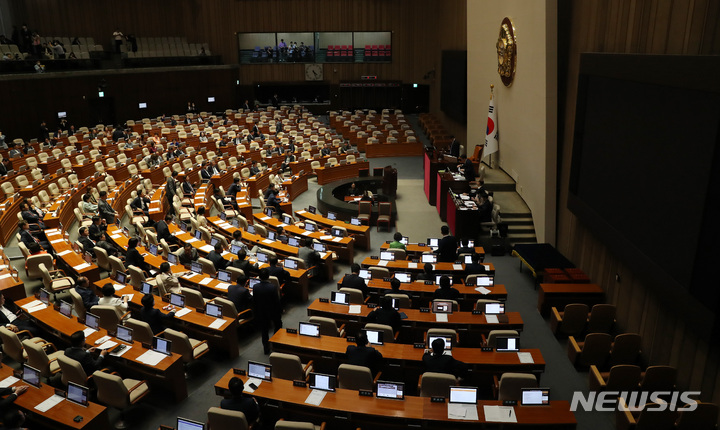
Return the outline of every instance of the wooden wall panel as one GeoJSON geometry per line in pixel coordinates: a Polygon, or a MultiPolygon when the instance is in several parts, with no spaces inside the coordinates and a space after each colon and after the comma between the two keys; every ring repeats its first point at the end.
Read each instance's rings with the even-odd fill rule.
{"type": "Polygon", "coordinates": [[[608,301],[618,306],[618,325],[625,331],[641,333],[643,340],[643,351],[650,364],[669,364],[679,368],[679,387],[685,389],[702,390],[702,400],[720,402],[720,352],[710,336],[710,328],[693,326],[686,322],[686,315],[680,315],[653,292],[653,285],[649,285],[629,270],[587,229],[583,226],[567,208],[567,186],[569,178],[580,52],[611,52],[694,55],[720,55],[720,3],[712,0],[618,0],[596,1],[574,0],[569,3],[572,17],[567,72],[568,79],[564,89],[563,128],[559,134],[563,140],[562,153],[558,154],[560,167],[560,189],[558,213],[557,242],[559,250],[591,275],[592,279],[606,290],[608,301]],[[621,282],[615,282],[615,273],[621,274],[621,282]]]}

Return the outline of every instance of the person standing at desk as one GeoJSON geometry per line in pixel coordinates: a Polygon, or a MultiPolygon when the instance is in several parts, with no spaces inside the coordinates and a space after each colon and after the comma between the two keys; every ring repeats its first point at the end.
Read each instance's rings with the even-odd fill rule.
{"type": "Polygon", "coordinates": [[[458,259],[460,255],[465,254],[473,254],[474,252],[474,248],[470,247],[469,244],[469,239],[465,238],[466,239],[461,239],[459,242],[460,246],[457,251],[458,259]]]}
{"type": "Polygon", "coordinates": [[[231,410],[241,412],[245,415],[246,420],[249,425],[253,423],[259,418],[259,406],[254,398],[244,395],[244,384],[242,380],[236,376],[230,379],[228,386],[230,394],[230,397],[222,400],[220,404],[221,409],[231,410]]]}
{"type": "Polygon", "coordinates": [[[368,346],[368,340],[366,335],[362,332],[356,336],[356,345],[349,345],[346,350],[347,362],[348,364],[366,367],[370,369],[373,375],[376,375],[382,366],[383,358],[382,354],[373,347],[368,346]]]}
{"type": "Polygon", "coordinates": [[[177,182],[175,178],[177,177],[178,173],[177,171],[173,170],[170,176],[167,178],[165,192],[168,204],[168,214],[173,214],[174,212],[173,201],[174,203],[174,197],[177,193],[177,182]]]}
{"type": "Polygon", "coordinates": [[[438,248],[435,253],[438,254],[438,262],[454,262],[456,257],[456,252],[458,248],[457,240],[454,236],[450,235],[450,231],[448,225],[443,225],[441,228],[441,232],[443,236],[438,243],[438,248]]]}
{"type": "Polygon", "coordinates": [[[460,163],[458,167],[463,174],[466,180],[470,182],[474,181],[475,179],[474,167],[471,160],[464,155],[460,155],[458,160],[460,163]]]}
{"type": "Polygon", "coordinates": [[[237,258],[231,262],[231,266],[241,270],[248,276],[253,273],[257,273],[258,269],[258,264],[252,264],[247,258],[247,252],[246,248],[241,248],[237,253],[237,258]]]}
{"type": "Polygon", "coordinates": [[[435,290],[434,294],[433,299],[457,300],[461,297],[459,291],[451,286],[451,280],[447,275],[443,275],[440,279],[440,287],[435,290]]]}
{"type": "Polygon", "coordinates": [[[356,196],[360,193],[354,182],[353,182],[346,192],[346,196],[350,196],[352,197],[356,196]]]}
{"type": "Polygon", "coordinates": [[[425,372],[430,372],[451,374],[460,379],[466,372],[466,365],[462,362],[453,358],[451,355],[444,355],[445,340],[441,338],[438,338],[433,341],[431,345],[432,350],[426,350],[422,358],[425,372]]]}
{"type": "Polygon", "coordinates": [[[375,309],[367,315],[367,322],[387,325],[393,328],[394,333],[398,331],[400,327],[402,318],[397,310],[392,307],[392,299],[389,297],[383,297],[381,301],[381,307],[375,309]]]}
{"type": "Polygon", "coordinates": [[[341,287],[353,288],[362,291],[364,297],[367,297],[369,293],[369,289],[367,285],[365,280],[359,276],[360,269],[360,265],[354,262],[351,266],[351,274],[345,275],[342,280],[341,287]]]}
{"type": "Polygon", "coordinates": [[[108,223],[113,223],[117,214],[110,204],[106,201],[107,197],[107,192],[103,190],[99,192],[99,198],[98,207],[99,215],[108,223]]]}
{"type": "Polygon", "coordinates": [[[272,322],[275,332],[282,327],[282,321],[281,317],[282,313],[279,292],[275,285],[268,281],[270,275],[267,268],[262,268],[259,273],[260,283],[256,284],[253,290],[253,296],[256,314],[255,315],[261,334],[264,351],[266,355],[270,353],[270,349],[268,331],[272,322]]]}
{"type": "Polygon", "coordinates": [[[268,271],[270,276],[274,276],[279,280],[280,285],[286,284],[290,279],[290,273],[286,270],[280,265],[278,263],[278,258],[275,256],[271,256],[268,261],[269,265],[268,271]]]}
{"type": "Polygon", "coordinates": [[[92,353],[98,349],[94,347],[87,350],[84,348],[85,342],[85,334],[81,331],[77,331],[71,335],[70,340],[71,346],[65,350],[65,356],[66,356],[79,362],[87,375],[92,375],[95,371],[100,369],[100,366],[103,360],[108,353],[108,350],[101,350],[99,356],[93,358],[92,353]]]}

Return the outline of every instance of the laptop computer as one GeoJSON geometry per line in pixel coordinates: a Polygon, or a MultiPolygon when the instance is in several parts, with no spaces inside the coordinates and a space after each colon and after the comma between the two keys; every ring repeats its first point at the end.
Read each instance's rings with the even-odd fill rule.
{"type": "Polygon", "coordinates": [[[259,251],[256,255],[258,261],[262,263],[268,263],[269,259],[269,257],[266,253],[259,251]]]}
{"type": "Polygon", "coordinates": [[[300,322],[299,325],[298,333],[301,335],[313,337],[320,337],[320,325],[312,323],[304,322],[300,322]]]}
{"type": "Polygon", "coordinates": [[[256,230],[254,225],[248,225],[247,228],[247,232],[251,234],[256,234],[256,230]]]}
{"type": "Polygon", "coordinates": [[[169,263],[172,264],[178,264],[178,258],[175,254],[171,253],[169,253],[167,257],[169,263]]]}
{"type": "Polygon", "coordinates": [[[263,380],[268,381],[272,381],[272,365],[253,361],[248,360],[248,369],[247,373],[249,377],[257,378],[263,380]]]}
{"type": "Polygon", "coordinates": [[[453,340],[451,336],[428,336],[427,344],[428,348],[431,348],[433,343],[436,339],[442,339],[444,342],[444,350],[443,355],[452,355],[453,340]]]}
{"type": "Polygon", "coordinates": [[[239,221],[239,219],[235,218],[231,221],[231,225],[236,228],[238,228],[240,224],[239,221]]]}
{"type": "Polygon", "coordinates": [[[499,303],[486,303],[485,306],[485,314],[504,314],[505,312],[505,304],[501,302],[499,303]]]}
{"type": "Polygon", "coordinates": [[[349,305],[349,295],[345,293],[337,291],[331,291],[331,303],[338,304],[349,305]]]}
{"type": "Polygon", "coordinates": [[[464,404],[468,404],[473,405],[477,404],[477,392],[479,390],[475,387],[471,387],[451,386],[450,389],[449,403],[464,404]]]}
{"type": "Polygon", "coordinates": [[[412,282],[412,277],[410,273],[404,272],[396,272],[394,275],[395,279],[397,279],[402,283],[408,283],[412,282]]]}
{"type": "Polygon", "coordinates": [[[87,407],[89,403],[89,388],[78,384],[71,381],[68,382],[67,396],[67,400],[74,403],[84,407],[87,407]]]}
{"type": "Polygon", "coordinates": [[[337,214],[334,212],[328,211],[327,216],[328,219],[333,221],[337,220],[337,214]]]}
{"type": "Polygon", "coordinates": [[[289,269],[296,270],[298,267],[298,261],[291,259],[288,258],[284,260],[283,263],[284,268],[289,269]]]}
{"type": "Polygon", "coordinates": [[[471,264],[473,263],[472,259],[472,255],[466,255],[465,254],[464,259],[462,262],[465,264],[471,264]]]}
{"type": "Polygon", "coordinates": [[[86,312],[85,325],[95,330],[99,330],[99,317],[95,315],[88,312],[86,312]]]}
{"type": "Polygon", "coordinates": [[[313,245],[313,249],[317,252],[326,252],[327,248],[326,248],[325,244],[319,243],[314,243],[313,245]]]}
{"type": "Polygon", "coordinates": [[[289,237],[288,240],[288,245],[295,247],[300,247],[300,242],[298,238],[294,237],[289,237]]]}
{"type": "Polygon", "coordinates": [[[358,217],[352,217],[350,221],[350,224],[356,226],[361,226],[362,224],[358,217]]]}
{"type": "Polygon", "coordinates": [[[288,224],[293,224],[293,220],[291,216],[287,214],[284,214],[282,218],[283,222],[283,223],[288,224]]]}
{"type": "Polygon", "coordinates": [[[304,226],[306,231],[313,232],[317,231],[316,230],[316,225],[312,223],[308,223],[306,222],[304,226]]]}
{"type": "Polygon", "coordinates": [[[170,296],[170,304],[177,307],[184,308],[185,306],[185,298],[183,295],[175,293],[171,293],[170,296]]]}
{"type": "Polygon", "coordinates": [[[176,430],[205,430],[205,424],[201,422],[196,421],[184,418],[178,417],[177,420],[176,430]]]}
{"type": "Polygon", "coordinates": [[[377,383],[377,398],[393,399],[400,400],[404,400],[404,383],[399,382],[379,381],[377,383]]]}
{"type": "Polygon", "coordinates": [[[269,217],[273,217],[274,209],[275,208],[270,207],[266,207],[265,212],[265,214],[269,217]]]}
{"type": "Polygon", "coordinates": [[[453,311],[453,301],[435,300],[432,303],[432,313],[438,313],[451,314],[453,311]]]}
{"type": "Polygon", "coordinates": [[[439,244],[439,239],[437,238],[428,238],[427,241],[427,245],[430,247],[434,249],[438,248],[439,244]]]}
{"type": "Polygon", "coordinates": [[[380,254],[380,260],[390,261],[394,261],[395,259],[395,253],[390,251],[381,251],[380,254]]]}
{"type": "Polygon", "coordinates": [[[41,375],[39,370],[26,364],[23,364],[22,380],[27,383],[39,389],[41,385],[41,375]]]}
{"type": "Polygon", "coordinates": [[[345,235],[346,231],[342,229],[338,228],[332,228],[331,231],[332,236],[339,237],[345,237],[345,235]]]}
{"type": "Polygon", "coordinates": [[[370,271],[367,269],[361,269],[359,272],[358,276],[363,279],[367,281],[371,280],[372,277],[370,271]]]}
{"type": "Polygon", "coordinates": [[[124,342],[132,344],[133,342],[133,329],[131,328],[120,325],[117,325],[116,337],[124,342]]]}
{"type": "Polygon", "coordinates": [[[325,391],[334,392],[336,388],[336,375],[331,375],[312,372],[309,375],[309,387],[312,389],[316,389],[325,391]]]}
{"type": "Polygon", "coordinates": [[[210,243],[211,246],[213,247],[220,242],[218,238],[214,237],[212,237],[210,243]]]}
{"type": "Polygon", "coordinates": [[[316,214],[317,210],[316,207],[312,206],[308,206],[308,212],[312,214],[316,214]]]}
{"type": "Polygon", "coordinates": [[[39,292],[39,300],[45,304],[46,305],[50,304],[49,303],[49,299],[50,295],[48,291],[46,289],[42,288],[41,288],[39,292]]]}
{"type": "Polygon", "coordinates": [[[146,282],[142,282],[140,289],[140,292],[143,294],[151,294],[152,292],[153,286],[150,284],[146,282]]]}
{"type": "Polygon", "coordinates": [[[148,251],[151,255],[156,256],[158,255],[158,246],[155,244],[150,244],[148,248],[148,251]]]}
{"type": "Polygon", "coordinates": [[[237,255],[237,254],[242,248],[242,246],[238,245],[231,245],[231,247],[230,251],[233,255],[237,255]]]}
{"type": "Polygon", "coordinates": [[[59,312],[64,316],[70,318],[72,317],[72,304],[62,301],[61,300],[59,308],[59,312]]]}
{"type": "Polygon", "coordinates": [[[407,236],[403,236],[400,241],[402,244],[407,246],[409,243],[409,238],[407,236]]]}
{"type": "Polygon", "coordinates": [[[519,352],[520,348],[519,336],[497,336],[495,339],[497,352],[519,352]]]}
{"type": "Polygon", "coordinates": [[[375,345],[384,345],[384,331],[374,330],[362,329],[362,332],[365,333],[369,343],[375,345]]]}
{"type": "Polygon", "coordinates": [[[251,291],[255,286],[261,282],[260,279],[256,278],[250,278],[249,280],[248,287],[251,291]]]}
{"type": "Polygon", "coordinates": [[[524,406],[543,405],[549,405],[549,388],[521,388],[521,400],[520,404],[524,406]]]}
{"type": "Polygon", "coordinates": [[[171,349],[172,341],[157,336],[153,336],[152,349],[157,352],[170,356],[172,354],[171,349]]]}
{"type": "Polygon", "coordinates": [[[433,254],[422,254],[421,257],[421,261],[423,264],[428,263],[434,264],[437,263],[437,255],[433,254]]]}
{"type": "Polygon", "coordinates": [[[226,282],[231,282],[232,277],[230,272],[226,270],[217,270],[218,279],[219,281],[226,282]]]}
{"type": "Polygon", "coordinates": [[[127,274],[123,272],[117,271],[116,273],[115,280],[118,284],[125,285],[126,283],[127,278],[127,274]]]}
{"type": "Polygon", "coordinates": [[[222,305],[209,302],[207,304],[206,302],[205,314],[212,317],[218,318],[222,318],[222,305]]]}
{"type": "Polygon", "coordinates": [[[203,267],[201,263],[193,261],[192,263],[191,261],[191,271],[197,274],[202,274],[203,270],[203,267]]]}
{"type": "Polygon", "coordinates": [[[203,239],[202,238],[202,231],[198,230],[196,230],[194,234],[194,237],[199,240],[203,239]]]}
{"type": "Polygon", "coordinates": [[[266,237],[271,240],[276,240],[276,236],[277,236],[276,232],[271,230],[267,232],[268,236],[266,237]]]}

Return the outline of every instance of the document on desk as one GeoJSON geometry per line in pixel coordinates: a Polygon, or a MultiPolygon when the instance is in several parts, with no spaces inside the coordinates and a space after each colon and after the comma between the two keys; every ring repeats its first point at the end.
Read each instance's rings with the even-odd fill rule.
{"type": "Polygon", "coordinates": [[[268,239],[264,239],[263,238],[262,243],[268,244],[272,244],[275,242],[272,240],[268,239]]]}
{"type": "Polygon", "coordinates": [[[453,270],[462,270],[463,268],[462,264],[453,264],[453,270]]]}
{"type": "Polygon", "coordinates": [[[118,291],[125,288],[125,285],[119,284],[113,284],[115,291],[118,291]]]}
{"type": "Polygon", "coordinates": [[[412,262],[408,263],[408,269],[414,269],[418,268],[418,263],[417,263],[412,262]]]}
{"type": "Polygon", "coordinates": [[[0,388],[6,388],[11,386],[17,382],[21,380],[13,376],[9,376],[4,379],[0,381],[0,388]]]}
{"type": "Polygon", "coordinates": [[[71,249],[67,249],[69,250],[66,250],[56,254],[58,256],[63,256],[73,252],[73,250],[71,249]]]}
{"type": "Polygon", "coordinates": [[[341,242],[343,238],[341,237],[335,237],[331,240],[334,242],[341,242]]]}
{"type": "Polygon", "coordinates": [[[2,279],[8,278],[12,275],[9,273],[6,274],[2,275],[1,274],[0,279],[2,279]]]}
{"type": "Polygon", "coordinates": [[[93,328],[87,327],[83,330],[85,337],[88,337],[97,331],[93,328]]]}
{"type": "Polygon", "coordinates": [[[124,294],[120,297],[122,298],[126,297],[128,298],[128,302],[131,302],[134,296],[134,294],[124,294]]]}
{"type": "Polygon", "coordinates": [[[153,366],[157,365],[161,361],[167,356],[161,353],[152,350],[148,350],[137,358],[137,360],[148,365],[153,366]]]}
{"type": "Polygon", "coordinates": [[[42,304],[44,304],[42,301],[38,300],[34,300],[20,307],[24,308],[22,309],[28,310],[42,304]]]}
{"type": "Polygon", "coordinates": [[[532,355],[530,352],[517,352],[520,363],[527,364],[533,364],[534,362],[532,355]]]}
{"type": "Polygon", "coordinates": [[[63,397],[55,394],[50,397],[44,401],[34,407],[36,409],[41,412],[45,412],[47,411],[65,399],[63,397]]]}
{"type": "Polygon", "coordinates": [[[60,238],[62,239],[58,239],[50,241],[51,245],[52,244],[60,243],[64,241],[64,239],[60,238]]]}
{"type": "Polygon", "coordinates": [[[212,245],[204,245],[199,248],[199,249],[203,251],[208,253],[214,250],[214,247],[210,246],[212,245]]]}
{"type": "Polygon", "coordinates": [[[210,284],[211,281],[212,283],[213,278],[207,277],[204,278],[197,283],[201,285],[206,285],[210,284]]]}
{"type": "Polygon", "coordinates": [[[492,291],[484,287],[477,287],[474,289],[484,295],[486,295],[490,293],[492,291]]]}
{"type": "Polygon", "coordinates": [[[330,235],[324,235],[319,238],[322,240],[331,240],[332,238],[332,236],[330,235]]]}
{"type": "Polygon", "coordinates": [[[82,270],[86,268],[90,267],[92,266],[88,263],[83,263],[79,265],[72,267],[76,270],[82,270]]]}
{"type": "Polygon", "coordinates": [[[175,317],[179,317],[178,318],[190,313],[192,310],[189,308],[183,308],[175,313],[175,317]]]}
{"type": "Polygon", "coordinates": [[[215,287],[218,289],[224,290],[228,290],[228,289],[230,285],[229,283],[219,282],[215,287]]]}
{"type": "Polygon", "coordinates": [[[288,226],[288,224],[282,223],[280,223],[279,226],[284,228],[288,226]]]}
{"type": "Polygon", "coordinates": [[[304,236],[308,236],[309,235],[313,233],[310,231],[305,231],[301,234],[304,236]]]}
{"type": "Polygon", "coordinates": [[[486,405],[483,406],[485,418],[485,421],[490,422],[501,422],[516,423],[517,419],[515,413],[514,408],[510,406],[496,406],[486,405]]]}
{"type": "Polygon", "coordinates": [[[260,220],[265,221],[270,220],[268,219],[272,219],[271,218],[267,216],[262,216],[264,217],[260,217],[260,220]]]}
{"type": "Polygon", "coordinates": [[[99,348],[97,349],[104,350],[109,349],[114,347],[117,346],[117,342],[110,340],[109,340],[96,347],[99,348]]]}
{"type": "Polygon", "coordinates": [[[444,313],[437,313],[435,314],[436,318],[436,322],[448,322],[448,315],[444,313]]]}
{"type": "Polygon", "coordinates": [[[361,305],[350,305],[348,311],[349,314],[360,314],[361,312],[361,305]]]}
{"type": "Polygon", "coordinates": [[[259,387],[262,382],[262,380],[257,378],[248,378],[244,386],[244,392],[252,393],[259,387]],[[255,389],[250,386],[251,384],[255,386],[255,389]]]}
{"type": "Polygon", "coordinates": [[[490,315],[486,314],[485,316],[486,320],[487,323],[492,324],[498,324],[499,322],[498,316],[496,315],[490,315]]]}
{"type": "Polygon", "coordinates": [[[472,404],[466,404],[448,403],[448,419],[465,420],[470,420],[477,421],[479,417],[476,405],[472,404]]]}
{"type": "MultiPolygon", "coordinates": [[[[114,235],[110,235],[110,238],[115,239],[119,239],[123,236],[120,234],[116,234],[114,235]]],[[[179,232],[178,234],[180,234],[179,232]]]]}
{"type": "Polygon", "coordinates": [[[45,309],[47,306],[43,303],[41,303],[28,309],[27,310],[28,313],[32,313],[37,311],[45,309]]]}
{"type": "Polygon", "coordinates": [[[194,237],[188,239],[184,242],[187,243],[192,243],[198,241],[198,239],[194,237]]]}
{"type": "Polygon", "coordinates": [[[301,214],[303,214],[307,212],[304,210],[299,210],[297,211],[296,212],[296,213],[301,214]]]}
{"type": "Polygon", "coordinates": [[[380,260],[377,265],[380,266],[384,267],[387,266],[388,262],[387,260],[380,260]]]}
{"type": "Polygon", "coordinates": [[[215,319],[208,327],[212,329],[219,329],[224,325],[226,321],[225,320],[221,318],[220,318],[215,319]]]}
{"type": "Polygon", "coordinates": [[[306,397],[305,403],[310,404],[315,406],[319,406],[326,395],[328,393],[325,391],[313,389],[307,398],[306,397]]]}

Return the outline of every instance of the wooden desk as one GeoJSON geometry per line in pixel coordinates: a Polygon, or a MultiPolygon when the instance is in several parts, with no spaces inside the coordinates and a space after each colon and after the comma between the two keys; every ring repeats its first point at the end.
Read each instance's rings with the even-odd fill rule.
{"type": "Polygon", "coordinates": [[[17,270],[12,266],[10,261],[4,252],[4,249],[0,249],[0,262],[4,267],[0,271],[0,291],[5,297],[7,299],[13,302],[22,299],[26,297],[26,293],[23,281],[19,278],[17,270]]]}
{"type": "Polygon", "coordinates": [[[333,221],[319,214],[313,214],[305,210],[297,210],[295,213],[299,219],[308,219],[315,222],[317,224],[330,228],[339,226],[340,227],[344,227],[350,235],[354,237],[358,246],[362,247],[363,249],[370,250],[370,227],[362,225],[357,226],[341,221],[333,221]]]}
{"type": "MultiPolygon", "coordinates": [[[[421,272],[424,270],[424,263],[420,262],[416,263],[408,260],[404,260],[386,261],[370,257],[366,257],[361,264],[364,269],[372,266],[377,267],[385,267],[391,272],[398,271],[421,272]]],[[[435,272],[441,274],[456,275],[464,278],[465,268],[465,263],[460,263],[439,262],[434,264],[435,272]]],[[[492,275],[495,271],[493,263],[483,263],[486,269],[488,275],[492,275]]]]}
{"type": "MultiPolygon", "coordinates": [[[[501,405],[499,401],[478,401],[478,421],[451,420],[447,418],[447,404],[439,403],[431,403],[431,399],[427,397],[406,396],[405,400],[401,401],[371,397],[359,396],[357,391],[337,388],[336,392],[327,394],[320,405],[316,407],[308,405],[305,401],[311,391],[309,388],[295,387],[292,381],[274,378],[272,382],[263,381],[252,395],[256,399],[282,406],[272,409],[289,419],[306,419],[317,422],[325,421],[337,428],[358,427],[376,429],[420,428],[441,429],[467,428],[472,429],[484,428],[483,424],[505,428],[525,428],[572,429],[576,428],[576,422],[568,401],[553,401],[547,406],[514,407],[518,423],[488,423],[484,418],[483,405],[501,405]]],[[[230,369],[214,386],[217,395],[223,395],[227,390],[230,379],[235,376],[230,369]]],[[[241,379],[247,381],[247,377],[242,375],[241,379]]]]}
{"type": "Polygon", "coordinates": [[[299,195],[308,190],[308,179],[309,175],[306,171],[306,173],[300,176],[295,175],[291,178],[286,178],[281,185],[287,189],[288,195],[290,200],[295,200],[299,195]]]}
{"type": "MultiPolygon", "coordinates": [[[[62,156],[59,158],[54,158],[53,160],[49,160],[44,162],[38,162],[38,167],[40,168],[44,175],[51,174],[55,174],[62,166],[61,164],[62,156]]],[[[69,172],[64,172],[67,173],[69,172]]]]}
{"type": "Polygon", "coordinates": [[[343,179],[358,177],[360,169],[369,169],[369,162],[365,161],[359,161],[361,162],[350,163],[342,165],[339,164],[332,167],[322,167],[314,169],[314,171],[317,175],[318,185],[325,185],[329,183],[343,179]]]}
{"type": "MultiPolygon", "coordinates": [[[[507,312],[508,322],[504,323],[489,323],[484,315],[475,315],[468,311],[453,312],[447,315],[447,322],[437,322],[436,314],[421,312],[416,308],[403,308],[399,310],[408,317],[402,320],[401,333],[411,336],[405,336],[406,342],[424,342],[424,335],[429,328],[444,328],[456,330],[460,337],[460,345],[467,347],[480,347],[481,334],[486,334],[493,330],[513,330],[522,331],[524,326],[522,318],[518,312],[507,312]]],[[[361,306],[360,314],[349,314],[349,306],[345,305],[321,302],[317,298],[307,309],[308,316],[321,316],[331,318],[346,325],[345,332],[355,336],[365,324],[368,315],[373,310],[367,306],[361,306]]]]}
{"type": "Polygon", "coordinates": [[[481,231],[481,223],[479,211],[477,206],[470,208],[466,206],[461,198],[457,198],[453,193],[447,192],[445,197],[446,201],[446,221],[451,232],[455,236],[459,238],[471,238],[476,239],[479,235],[481,231]]]}
{"type": "MultiPolygon", "coordinates": [[[[406,254],[408,255],[417,256],[418,259],[422,253],[430,252],[433,250],[424,244],[416,243],[409,243],[406,247],[406,254]]],[[[475,253],[480,255],[480,257],[484,259],[485,255],[484,247],[480,246],[474,247],[475,253]]],[[[389,248],[390,242],[384,242],[381,246],[381,250],[385,250],[389,248]]]]}
{"type": "Polygon", "coordinates": [[[446,221],[447,217],[447,212],[448,202],[446,197],[442,197],[448,194],[449,189],[455,192],[460,193],[469,192],[470,188],[469,181],[462,179],[456,180],[451,172],[445,172],[443,173],[438,173],[437,178],[437,192],[436,207],[440,216],[443,221],[446,221]]]}
{"type": "MultiPolygon", "coordinates": [[[[122,366],[126,371],[122,372],[124,377],[136,376],[142,379],[147,379],[153,389],[168,393],[178,402],[187,397],[187,386],[185,380],[182,359],[180,355],[174,353],[160,361],[156,366],[150,366],[137,360],[146,351],[139,342],[134,342],[132,347],[119,357],[108,355],[108,359],[112,361],[113,365],[122,366]]],[[[69,319],[50,307],[30,313],[25,310],[22,306],[34,301],[36,297],[29,297],[16,303],[31,320],[44,330],[60,338],[69,343],[70,336],[75,332],[88,328],[74,316],[69,319]]],[[[86,337],[86,346],[94,346],[95,341],[108,334],[105,330],[101,329],[86,337]]]]}
{"type": "Polygon", "coordinates": [[[0,216],[0,240],[2,241],[2,245],[5,246],[18,231],[18,220],[17,215],[20,211],[20,205],[24,200],[24,198],[11,196],[3,202],[2,213],[0,216]]]}
{"type": "MultiPolygon", "coordinates": [[[[327,160],[331,156],[323,156],[325,157],[313,158],[301,161],[297,161],[289,163],[290,168],[293,174],[293,175],[297,175],[300,171],[304,171],[308,175],[311,171],[311,165],[312,161],[319,161],[321,164],[321,166],[324,165],[327,160]]],[[[337,158],[338,162],[347,158],[347,154],[339,154],[334,158],[337,158]]]]}
{"type": "Polygon", "coordinates": [[[98,266],[94,264],[90,264],[86,262],[83,256],[74,252],[71,245],[64,240],[63,233],[58,229],[53,229],[49,230],[45,230],[46,236],[50,244],[54,251],[59,263],[63,263],[68,272],[68,276],[75,278],[82,276],[87,277],[90,282],[97,281],[100,277],[100,271],[98,266]]]}
{"type": "Polygon", "coordinates": [[[417,142],[399,143],[388,143],[366,144],[365,150],[367,158],[391,157],[414,156],[419,156],[424,154],[424,146],[422,142],[416,141],[417,142]]]}
{"type": "MultiPolygon", "coordinates": [[[[31,425],[31,428],[65,429],[104,430],[110,428],[106,406],[91,402],[86,407],[64,400],[45,412],[39,411],[34,407],[55,394],[55,388],[47,384],[43,384],[38,388],[31,386],[12,403],[24,411],[30,423],[35,423],[38,427],[31,425]],[[84,419],[78,423],[74,421],[75,416],[80,416],[84,419]]],[[[0,370],[0,381],[13,375],[13,368],[4,365],[0,370]]],[[[20,381],[10,386],[28,385],[20,381]]]]}
{"type": "Polygon", "coordinates": [[[599,285],[583,283],[579,284],[547,284],[541,283],[538,295],[538,309],[543,317],[549,317],[551,308],[555,307],[562,311],[567,304],[574,303],[583,303],[589,306],[600,303],[604,303],[605,292],[599,285]]]}

